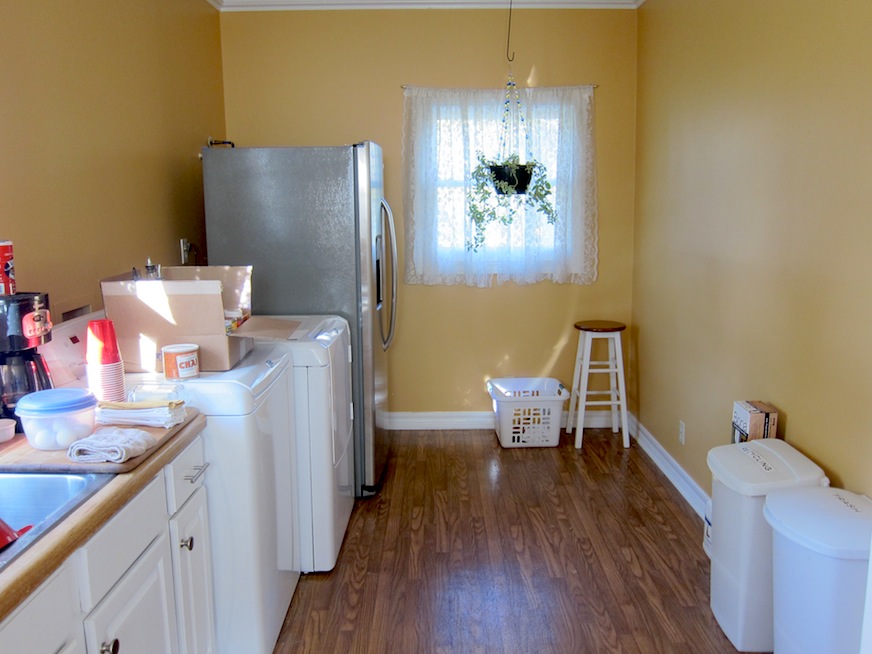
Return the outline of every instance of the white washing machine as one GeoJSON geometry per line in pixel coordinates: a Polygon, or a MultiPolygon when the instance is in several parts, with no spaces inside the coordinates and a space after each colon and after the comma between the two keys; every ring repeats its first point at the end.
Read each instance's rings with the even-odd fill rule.
{"type": "Polygon", "coordinates": [[[355,501],[354,483],[353,413],[351,387],[351,347],[349,326],[345,319],[338,316],[316,315],[312,316],[270,316],[299,324],[287,340],[256,341],[257,345],[277,344],[292,354],[294,407],[297,451],[297,487],[299,506],[299,538],[300,568],[301,572],[330,571],[335,566],[355,501]]]}
{"type": "MultiPolygon", "coordinates": [[[[280,344],[261,342],[231,371],[200,374],[200,378],[172,383],[181,386],[180,396],[206,416],[206,425],[202,434],[208,468],[206,475],[215,598],[217,651],[222,654],[272,654],[300,575],[297,527],[296,451],[294,445],[293,395],[294,381],[289,350],[280,344]]],[[[86,385],[84,348],[88,320],[103,316],[92,314],[54,327],[50,347],[41,348],[58,385],[86,385]]],[[[138,384],[158,383],[166,386],[162,373],[126,374],[128,391],[138,384]]]]}

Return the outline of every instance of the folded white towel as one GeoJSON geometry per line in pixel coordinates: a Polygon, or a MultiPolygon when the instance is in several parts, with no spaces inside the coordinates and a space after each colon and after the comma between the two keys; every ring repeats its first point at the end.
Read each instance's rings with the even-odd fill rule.
{"type": "Polygon", "coordinates": [[[135,425],[168,428],[184,422],[186,415],[185,405],[183,401],[154,401],[152,402],[133,402],[115,403],[103,402],[99,403],[96,412],[96,419],[99,424],[120,425],[135,425]]]}
{"type": "Polygon", "coordinates": [[[116,463],[123,463],[129,459],[140,455],[157,445],[158,439],[144,430],[113,427],[104,427],[96,430],[94,434],[71,444],[68,450],[68,457],[73,461],[87,463],[107,462],[116,463]]]}

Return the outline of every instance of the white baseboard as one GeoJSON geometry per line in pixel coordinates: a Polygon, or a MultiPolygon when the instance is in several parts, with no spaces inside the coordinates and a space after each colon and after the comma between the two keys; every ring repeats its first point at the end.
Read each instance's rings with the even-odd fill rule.
{"type": "MultiPolygon", "coordinates": [[[[494,429],[495,416],[492,411],[484,412],[394,412],[386,414],[386,428],[390,430],[451,430],[474,429],[494,429]]],[[[585,414],[585,428],[604,428],[611,425],[609,413],[604,411],[598,411],[585,414]]],[[[565,427],[568,413],[564,411],[561,420],[561,427],[565,427]]],[[[630,423],[631,433],[633,428],[634,421],[631,417],[630,423]]]]}
{"type": "Polygon", "coordinates": [[[494,429],[494,412],[391,412],[386,414],[387,421],[386,428],[390,430],[437,430],[494,429]]]}
{"type": "MultiPolygon", "coordinates": [[[[634,415],[630,414],[630,433],[636,440],[639,446],[671,482],[701,519],[704,518],[708,495],[686,472],[643,425],[639,424],[634,415]]],[[[390,430],[441,430],[494,429],[494,412],[394,412],[386,414],[386,427],[390,430]]],[[[611,425],[610,413],[603,411],[586,413],[584,424],[585,428],[605,428],[611,425]]],[[[563,412],[561,424],[565,428],[567,412],[563,412]]]]}
{"type": "Polygon", "coordinates": [[[633,415],[630,420],[634,425],[633,433],[639,445],[675,487],[702,520],[705,515],[705,509],[709,498],[707,494],[663,447],[643,425],[639,424],[633,415]]]}

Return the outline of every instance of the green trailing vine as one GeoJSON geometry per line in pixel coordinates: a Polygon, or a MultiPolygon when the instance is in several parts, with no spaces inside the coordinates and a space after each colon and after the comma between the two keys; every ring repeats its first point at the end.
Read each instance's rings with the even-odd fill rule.
{"type": "Polygon", "coordinates": [[[552,201],[552,188],[547,179],[547,171],[543,164],[533,159],[521,164],[517,154],[513,154],[501,161],[486,159],[481,152],[477,152],[477,165],[471,173],[472,186],[467,195],[468,215],[474,226],[475,230],[472,240],[467,242],[467,249],[476,251],[484,244],[486,228],[492,223],[499,223],[506,226],[511,225],[520,207],[525,205],[544,216],[549,224],[555,224],[557,217],[552,201]],[[501,167],[505,169],[505,180],[496,178],[494,167],[501,167]],[[530,179],[526,189],[522,188],[525,179],[530,179]],[[519,178],[522,183],[519,189],[519,178]]]}

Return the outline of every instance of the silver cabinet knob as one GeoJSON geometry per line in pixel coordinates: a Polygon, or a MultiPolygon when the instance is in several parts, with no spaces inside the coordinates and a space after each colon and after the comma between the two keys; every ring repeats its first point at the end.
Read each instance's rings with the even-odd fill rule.
{"type": "Polygon", "coordinates": [[[120,645],[119,640],[116,638],[109,643],[103,642],[100,647],[99,654],[118,654],[120,645]]]}
{"type": "Polygon", "coordinates": [[[192,552],[194,544],[194,537],[192,536],[180,541],[180,547],[185,548],[192,552]]]}

